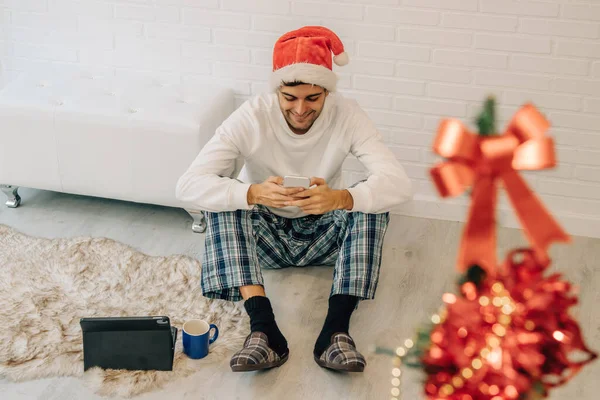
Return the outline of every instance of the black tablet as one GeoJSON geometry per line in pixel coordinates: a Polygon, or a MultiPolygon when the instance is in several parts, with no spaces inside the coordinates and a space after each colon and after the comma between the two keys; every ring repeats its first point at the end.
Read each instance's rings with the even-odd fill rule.
{"type": "Polygon", "coordinates": [[[168,316],[142,316],[140,317],[104,317],[82,318],[80,322],[83,336],[84,370],[97,366],[106,369],[147,370],[172,370],[174,352],[177,333],[177,329],[171,326],[168,316]]]}

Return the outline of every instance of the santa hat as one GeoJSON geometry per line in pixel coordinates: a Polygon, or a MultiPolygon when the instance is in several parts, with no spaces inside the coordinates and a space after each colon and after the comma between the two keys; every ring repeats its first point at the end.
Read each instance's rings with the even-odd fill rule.
{"type": "Polygon", "coordinates": [[[332,69],[332,52],[334,63],[339,66],[347,65],[349,58],[339,37],[329,29],[319,26],[306,26],[282,35],[275,44],[273,54],[273,70],[270,81],[272,89],[276,89],[284,82],[291,82],[298,81],[321,86],[330,91],[335,91],[338,78],[332,69]]]}

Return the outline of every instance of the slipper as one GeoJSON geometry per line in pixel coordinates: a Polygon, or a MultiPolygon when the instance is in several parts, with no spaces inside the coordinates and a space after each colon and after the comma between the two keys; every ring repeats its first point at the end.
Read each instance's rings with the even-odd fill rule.
{"type": "Polygon", "coordinates": [[[346,333],[333,333],[330,346],[324,351],[320,357],[314,356],[315,361],[319,366],[333,370],[349,372],[363,372],[366,365],[366,361],[363,355],[357,351],[353,339],[346,333]]]}
{"type": "Polygon", "coordinates": [[[235,372],[263,370],[281,366],[287,361],[289,353],[288,349],[283,356],[280,356],[268,346],[268,337],[262,332],[252,332],[246,339],[243,348],[239,352],[235,353],[231,359],[230,364],[231,369],[235,372]]]}

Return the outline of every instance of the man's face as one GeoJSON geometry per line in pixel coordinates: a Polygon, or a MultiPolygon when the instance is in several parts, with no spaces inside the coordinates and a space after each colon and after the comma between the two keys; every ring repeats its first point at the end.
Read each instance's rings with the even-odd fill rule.
{"type": "Polygon", "coordinates": [[[278,91],[278,97],[281,110],[291,130],[295,133],[301,135],[307,132],[319,116],[323,108],[328,92],[323,88],[319,86],[307,84],[302,84],[297,86],[281,86],[278,91]]]}

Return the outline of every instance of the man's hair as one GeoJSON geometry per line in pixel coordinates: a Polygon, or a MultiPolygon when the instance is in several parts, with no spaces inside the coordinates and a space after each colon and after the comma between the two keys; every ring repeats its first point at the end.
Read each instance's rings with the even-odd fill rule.
{"type": "Polygon", "coordinates": [[[305,84],[307,83],[301,81],[295,80],[294,81],[288,82],[282,81],[281,84],[283,86],[293,87],[305,84]]]}
{"type": "MultiPolygon", "coordinates": [[[[319,86],[319,85],[308,83],[301,81],[296,80],[288,82],[282,81],[280,87],[286,86],[289,87],[293,87],[306,84],[314,86],[319,86]]],[[[327,89],[323,87],[324,91],[327,92],[327,89]]]]}

